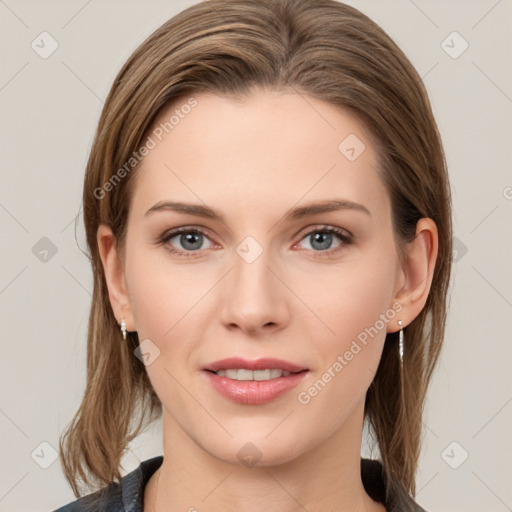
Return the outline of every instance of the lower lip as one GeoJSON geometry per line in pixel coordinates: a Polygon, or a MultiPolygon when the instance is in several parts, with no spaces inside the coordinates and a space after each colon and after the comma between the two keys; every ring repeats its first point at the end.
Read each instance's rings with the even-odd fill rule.
{"type": "Polygon", "coordinates": [[[304,371],[287,376],[265,381],[240,381],[221,376],[209,371],[204,371],[214,389],[227,398],[235,402],[242,404],[258,405],[267,403],[281,396],[297,386],[309,371],[304,371]]]}

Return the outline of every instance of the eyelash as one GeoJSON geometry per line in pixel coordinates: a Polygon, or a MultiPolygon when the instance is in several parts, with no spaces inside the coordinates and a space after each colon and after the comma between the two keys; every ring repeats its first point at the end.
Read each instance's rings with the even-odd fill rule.
{"type": "MultiPolygon", "coordinates": [[[[324,226],[326,227],[312,229],[301,236],[298,242],[315,233],[328,233],[337,235],[342,243],[338,247],[328,250],[320,251],[308,250],[313,252],[313,257],[328,258],[345,246],[352,244],[353,240],[351,235],[346,234],[346,231],[330,226],[324,226]]],[[[208,238],[207,233],[197,228],[185,227],[181,227],[165,233],[157,240],[157,244],[162,245],[166,243],[177,235],[184,233],[200,234],[208,238]]],[[[202,252],[201,250],[189,251],[181,251],[177,250],[171,246],[166,246],[166,249],[171,253],[179,257],[196,257],[197,253],[202,252]]]]}

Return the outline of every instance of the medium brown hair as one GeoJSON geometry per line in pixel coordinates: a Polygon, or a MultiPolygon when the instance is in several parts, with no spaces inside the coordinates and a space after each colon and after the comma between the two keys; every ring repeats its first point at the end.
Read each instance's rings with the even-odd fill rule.
{"type": "Polygon", "coordinates": [[[131,194],[137,167],[113,184],[112,179],[139,148],[157,115],[172,102],[202,91],[241,97],[257,87],[275,90],[290,89],[352,111],[365,123],[379,156],[379,173],[391,198],[394,235],[401,255],[406,244],[414,239],[418,219],[433,218],[438,230],[439,249],[429,296],[421,313],[404,330],[406,345],[402,381],[398,353],[398,333],[387,334],[380,365],[366,396],[365,415],[379,448],[387,480],[387,492],[414,492],[422,429],[422,414],[427,388],[440,351],[444,335],[451,266],[452,225],[449,182],[441,140],[422,79],[404,54],[380,27],[357,9],[333,0],[209,0],[186,9],[157,29],[130,57],[117,76],[104,105],[86,169],[83,194],[83,212],[94,282],[87,341],[87,382],[81,405],[60,441],[60,454],[64,472],[76,496],[79,496],[78,477],[89,487],[96,483],[99,487],[121,478],[120,464],[129,442],[162,413],[162,406],[151,385],[144,366],[132,353],[139,343],[136,331],[128,334],[128,343],[123,343],[109,300],[107,286],[96,239],[99,224],[111,226],[119,252],[123,252],[131,194]]]}

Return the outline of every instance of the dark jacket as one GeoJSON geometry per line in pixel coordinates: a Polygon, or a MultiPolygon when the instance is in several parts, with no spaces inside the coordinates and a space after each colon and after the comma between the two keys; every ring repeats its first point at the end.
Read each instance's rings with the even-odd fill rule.
{"type": "MultiPolygon", "coordinates": [[[[161,465],[163,461],[163,456],[157,456],[141,463],[139,467],[122,478],[119,484],[114,482],[100,490],[72,502],[53,512],[143,512],[144,490],[148,481],[161,465]]],[[[362,481],[366,491],[373,500],[384,504],[388,512],[425,512],[425,510],[415,503],[405,491],[397,491],[386,500],[385,495],[385,476],[382,470],[382,465],[378,460],[362,459],[361,464],[362,481]]]]}

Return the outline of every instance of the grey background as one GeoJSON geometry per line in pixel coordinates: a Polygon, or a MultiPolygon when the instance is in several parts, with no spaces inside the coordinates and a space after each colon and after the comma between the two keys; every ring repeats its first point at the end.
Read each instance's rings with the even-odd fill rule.
{"type": "MultiPolygon", "coordinates": [[[[0,219],[2,232],[0,278],[1,342],[0,373],[0,511],[49,511],[74,499],[57,460],[52,463],[52,449],[58,449],[58,437],[78,407],[85,384],[85,338],[91,286],[90,266],[75,241],[74,224],[78,214],[77,244],[85,250],[82,219],[79,213],[83,172],[102,105],[117,71],[135,48],[165,20],[195,2],[161,0],[141,1],[56,1],[0,0],[0,53],[1,162],[0,219]],[[43,47],[41,32],[47,31],[58,44],[57,50],[44,60],[31,46],[33,41],[43,47]]],[[[350,1],[376,21],[395,39],[417,68],[428,89],[446,149],[453,192],[456,259],[445,348],[428,397],[425,419],[425,437],[417,481],[417,501],[430,511],[512,511],[511,465],[512,381],[510,369],[512,324],[511,233],[512,193],[511,153],[512,103],[511,37],[512,5],[510,0],[451,1],[389,0],[384,2],[350,1]],[[464,47],[464,39],[470,47],[455,58],[464,47]]],[[[141,461],[162,452],[159,422],[135,442],[124,462],[125,474],[141,461]]],[[[51,39],[44,39],[44,50],[50,49],[51,39]]]]}

